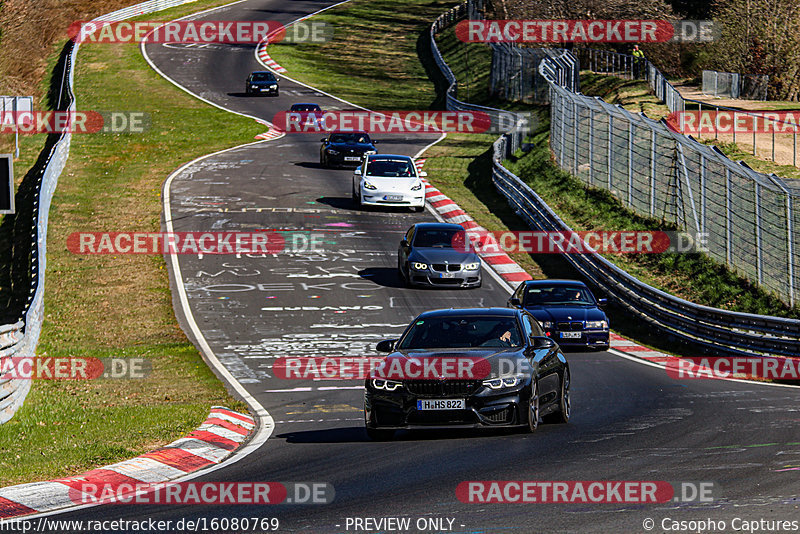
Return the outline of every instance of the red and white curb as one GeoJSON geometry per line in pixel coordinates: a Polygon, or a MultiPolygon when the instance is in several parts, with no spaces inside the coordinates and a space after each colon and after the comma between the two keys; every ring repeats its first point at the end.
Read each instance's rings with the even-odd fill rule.
{"type": "MultiPolygon", "coordinates": [[[[479,225],[463,210],[453,201],[424,179],[426,200],[436,213],[447,222],[461,225],[468,232],[484,233],[488,231],[479,225]]],[[[480,257],[507,283],[520,282],[533,279],[529,274],[505,253],[499,252],[495,253],[479,253],[480,257]]],[[[426,159],[418,159],[415,163],[419,172],[422,168],[426,159]]]]}
{"type": "Polygon", "coordinates": [[[266,64],[268,68],[269,68],[279,73],[285,73],[288,71],[272,59],[269,54],[267,50],[267,42],[263,42],[258,45],[259,46],[257,54],[258,58],[266,64]]]}
{"type": "Polygon", "coordinates": [[[115,492],[120,485],[153,484],[167,482],[212,465],[219,464],[241,446],[256,426],[252,417],[221,407],[213,407],[206,421],[192,433],[165,446],[135,458],[92,470],[80,475],[47,481],[30,483],[0,488],[0,519],[56,510],[82,504],[84,494],[87,502],[91,502],[95,495],[85,495],[81,490],[84,484],[93,484],[97,487],[110,487],[115,492]]]}
{"type": "MultiPolygon", "coordinates": [[[[426,188],[426,199],[435,212],[447,222],[455,223],[461,225],[467,232],[472,231],[480,233],[487,231],[479,225],[453,201],[439,190],[431,185],[423,178],[426,188]]],[[[506,282],[513,288],[517,283],[533,279],[529,274],[505,253],[498,252],[496,253],[479,253],[480,257],[506,282]]],[[[655,365],[665,366],[667,361],[675,356],[668,355],[640,345],[613,332],[610,335],[610,347],[628,356],[647,361],[655,365]]],[[[427,158],[421,158],[414,161],[418,171],[422,170],[427,158]]]]}
{"type": "Polygon", "coordinates": [[[271,127],[267,132],[260,134],[256,135],[254,139],[265,140],[274,140],[285,136],[286,134],[285,132],[275,127],[271,127]]]}

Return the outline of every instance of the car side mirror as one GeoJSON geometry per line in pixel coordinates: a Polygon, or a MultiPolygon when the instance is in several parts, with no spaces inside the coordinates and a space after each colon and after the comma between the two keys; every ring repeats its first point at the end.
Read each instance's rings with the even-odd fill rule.
{"type": "Polygon", "coordinates": [[[597,298],[598,307],[604,307],[606,306],[608,302],[606,298],[599,298],[598,300],[597,298]]]}
{"type": "Polygon", "coordinates": [[[394,348],[394,344],[398,339],[390,339],[384,340],[379,342],[376,346],[376,350],[379,352],[388,353],[392,352],[394,348]]]}
{"type": "Polygon", "coordinates": [[[372,139],[371,142],[374,145],[379,143],[379,140],[372,139]]]}
{"type": "Polygon", "coordinates": [[[532,336],[531,338],[533,349],[550,349],[556,345],[555,341],[548,337],[544,336],[532,336]]]}
{"type": "Polygon", "coordinates": [[[424,171],[420,171],[418,174],[419,177],[427,177],[428,175],[428,173],[424,171]]]}
{"type": "Polygon", "coordinates": [[[276,77],[275,80],[277,82],[281,81],[280,80],[280,78],[276,77]]]}
{"type": "Polygon", "coordinates": [[[321,142],[325,143],[327,142],[327,138],[323,138],[322,137],[321,142]]]}
{"type": "Polygon", "coordinates": [[[409,246],[407,245],[409,245],[408,241],[405,237],[401,239],[400,246],[404,248],[409,246]]]}
{"type": "Polygon", "coordinates": [[[361,176],[362,172],[362,171],[361,167],[357,167],[354,171],[354,175],[356,175],[361,176]]]}
{"type": "Polygon", "coordinates": [[[508,300],[508,304],[513,307],[520,307],[521,305],[520,299],[515,297],[513,297],[508,300]]]}

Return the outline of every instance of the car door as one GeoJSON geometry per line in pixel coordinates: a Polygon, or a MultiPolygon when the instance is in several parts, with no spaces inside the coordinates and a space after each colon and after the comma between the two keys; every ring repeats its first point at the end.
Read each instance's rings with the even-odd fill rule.
{"type": "MultiPolygon", "coordinates": [[[[560,378],[558,373],[561,363],[557,356],[558,352],[558,345],[554,342],[551,348],[533,349],[533,361],[532,363],[537,370],[537,377],[539,388],[540,402],[542,408],[556,399],[560,390],[560,378]]],[[[522,321],[525,332],[529,340],[533,337],[545,337],[544,334],[535,318],[527,313],[522,313],[522,321]]]]}

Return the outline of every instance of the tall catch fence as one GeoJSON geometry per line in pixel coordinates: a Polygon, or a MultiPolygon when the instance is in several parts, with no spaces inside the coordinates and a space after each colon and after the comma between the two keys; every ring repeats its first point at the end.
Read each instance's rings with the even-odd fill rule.
{"type": "MultiPolygon", "coordinates": [[[[567,65],[577,65],[577,59],[566,50],[545,57],[537,70],[549,83],[551,108],[551,146],[558,164],[588,184],[612,191],[626,206],[639,213],[673,222],[693,233],[705,234],[710,255],[794,304],[797,298],[798,248],[800,241],[795,230],[800,221],[797,191],[775,175],[764,175],[727,159],[722,153],[671,130],[664,121],[656,121],[570,90],[554,75],[567,65]]],[[[660,332],[716,355],[779,355],[794,356],[800,353],[800,321],[717,309],[688,302],[647,285],[622,270],[599,254],[566,254],[562,257],[609,297],[660,332]]],[[[501,164],[521,144],[526,132],[518,125],[495,141],[492,176],[495,186],[532,229],[563,232],[571,230],[528,185],[501,164]]],[[[454,110],[491,109],[458,101],[456,80],[436,46],[434,35],[461,18],[476,13],[469,1],[443,14],[431,25],[431,46],[435,61],[450,84],[447,93],[447,107],[454,110]]]]}

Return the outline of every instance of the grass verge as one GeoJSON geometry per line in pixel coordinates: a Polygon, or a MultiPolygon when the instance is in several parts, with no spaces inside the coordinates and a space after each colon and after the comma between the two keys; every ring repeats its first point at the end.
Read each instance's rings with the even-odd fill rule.
{"type": "MultiPolygon", "coordinates": [[[[149,111],[152,127],[144,134],[89,134],[73,136],[69,162],[59,181],[50,214],[45,300],[45,317],[38,355],[52,357],[143,357],[151,360],[153,372],[143,380],[37,381],[23,407],[9,423],[0,426],[0,485],[58,477],[128,458],[178,438],[202,423],[211,405],[224,404],[245,411],[247,406],[231,397],[178,327],[174,316],[164,260],[159,256],[77,256],[66,250],[67,235],[77,231],[160,231],[160,187],[166,176],[180,164],[211,152],[251,141],[264,128],[253,121],[212,108],[181,91],[151,70],[134,44],[84,44],[79,52],[75,76],[79,109],[149,111]]],[[[230,2],[217,0],[197,2],[157,14],[165,19],[230,2]]]]}

